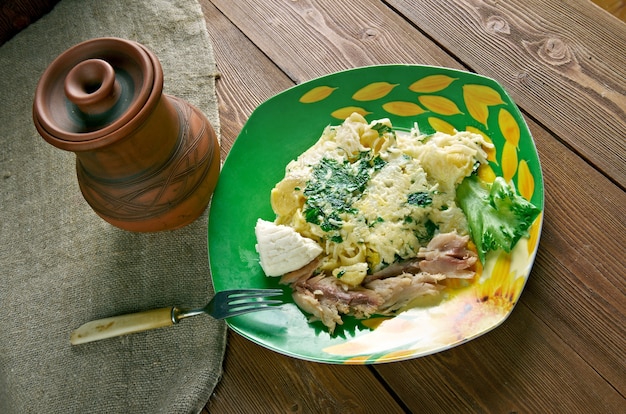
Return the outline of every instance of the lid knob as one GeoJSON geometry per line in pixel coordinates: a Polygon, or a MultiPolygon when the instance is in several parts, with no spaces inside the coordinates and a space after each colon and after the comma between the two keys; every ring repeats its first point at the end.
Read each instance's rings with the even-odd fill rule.
{"type": "Polygon", "coordinates": [[[65,79],[64,86],[65,93],[68,99],[79,108],[80,111],[87,115],[99,115],[111,109],[118,102],[120,95],[120,86],[115,77],[115,70],[109,63],[101,59],[88,59],[78,64],[70,70],[65,79]]]}

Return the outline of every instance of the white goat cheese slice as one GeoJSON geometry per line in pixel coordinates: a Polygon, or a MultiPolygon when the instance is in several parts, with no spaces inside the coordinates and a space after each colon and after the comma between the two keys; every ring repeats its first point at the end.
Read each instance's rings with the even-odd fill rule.
{"type": "Polygon", "coordinates": [[[256,248],[260,258],[260,264],[264,272],[268,276],[281,276],[287,273],[301,268],[309,263],[324,251],[315,241],[304,237],[290,227],[259,219],[255,227],[255,233],[257,241],[256,248]]]}

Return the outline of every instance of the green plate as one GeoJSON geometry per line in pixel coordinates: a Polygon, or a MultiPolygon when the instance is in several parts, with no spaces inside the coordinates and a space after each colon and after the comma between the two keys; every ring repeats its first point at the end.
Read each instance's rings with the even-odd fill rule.
{"type": "MultiPolygon", "coordinates": [[[[536,148],[527,126],[516,105],[496,81],[476,74],[437,67],[409,65],[383,65],[348,70],[325,76],[288,89],[261,104],[249,118],[226,159],[211,203],[208,234],[209,254],[213,284],[216,291],[240,288],[279,288],[278,279],[264,276],[258,261],[254,228],[259,217],[273,222],[275,216],[270,205],[270,190],[283,177],[286,164],[316,142],[326,126],[340,124],[353,110],[362,114],[369,120],[389,117],[395,127],[411,128],[416,122],[422,132],[469,130],[484,134],[495,144],[495,150],[490,155],[490,165],[479,172],[486,181],[500,175],[516,187],[519,193],[543,210],[543,180],[536,148]]],[[[521,240],[510,254],[495,252],[489,253],[480,279],[472,286],[457,290],[445,301],[437,305],[411,309],[393,318],[371,318],[362,322],[350,317],[330,335],[321,322],[311,323],[292,301],[289,287],[283,287],[285,305],[275,309],[229,318],[228,323],[231,329],[252,341],[277,352],[305,360],[342,364],[366,364],[397,361],[426,355],[456,346],[495,328],[507,318],[518,299],[530,272],[537,250],[542,222],[542,213],[531,228],[529,237],[521,240]]]]}

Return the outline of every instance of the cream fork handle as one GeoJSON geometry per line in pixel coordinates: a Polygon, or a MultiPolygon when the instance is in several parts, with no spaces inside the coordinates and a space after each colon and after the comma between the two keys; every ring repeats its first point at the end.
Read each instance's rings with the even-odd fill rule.
{"type": "Polygon", "coordinates": [[[70,344],[75,345],[138,332],[170,326],[174,324],[172,313],[173,307],[167,307],[135,313],[105,318],[88,322],[82,325],[70,334],[70,344]]]}

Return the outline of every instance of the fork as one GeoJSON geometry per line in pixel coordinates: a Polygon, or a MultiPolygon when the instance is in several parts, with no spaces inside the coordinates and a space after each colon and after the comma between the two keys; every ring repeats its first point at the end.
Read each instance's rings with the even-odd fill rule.
{"type": "Polygon", "coordinates": [[[201,308],[184,308],[173,306],[105,318],[88,322],[82,325],[70,334],[70,344],[75,345],[99,340],[148,330],[171,326],[186,318],[206,313],[216,319],[223,319],[247,313],[271,309],[283,301],[266,298],[284,294],[281,289],[236,289],[217,292],[207,305],[201,308]]]}

